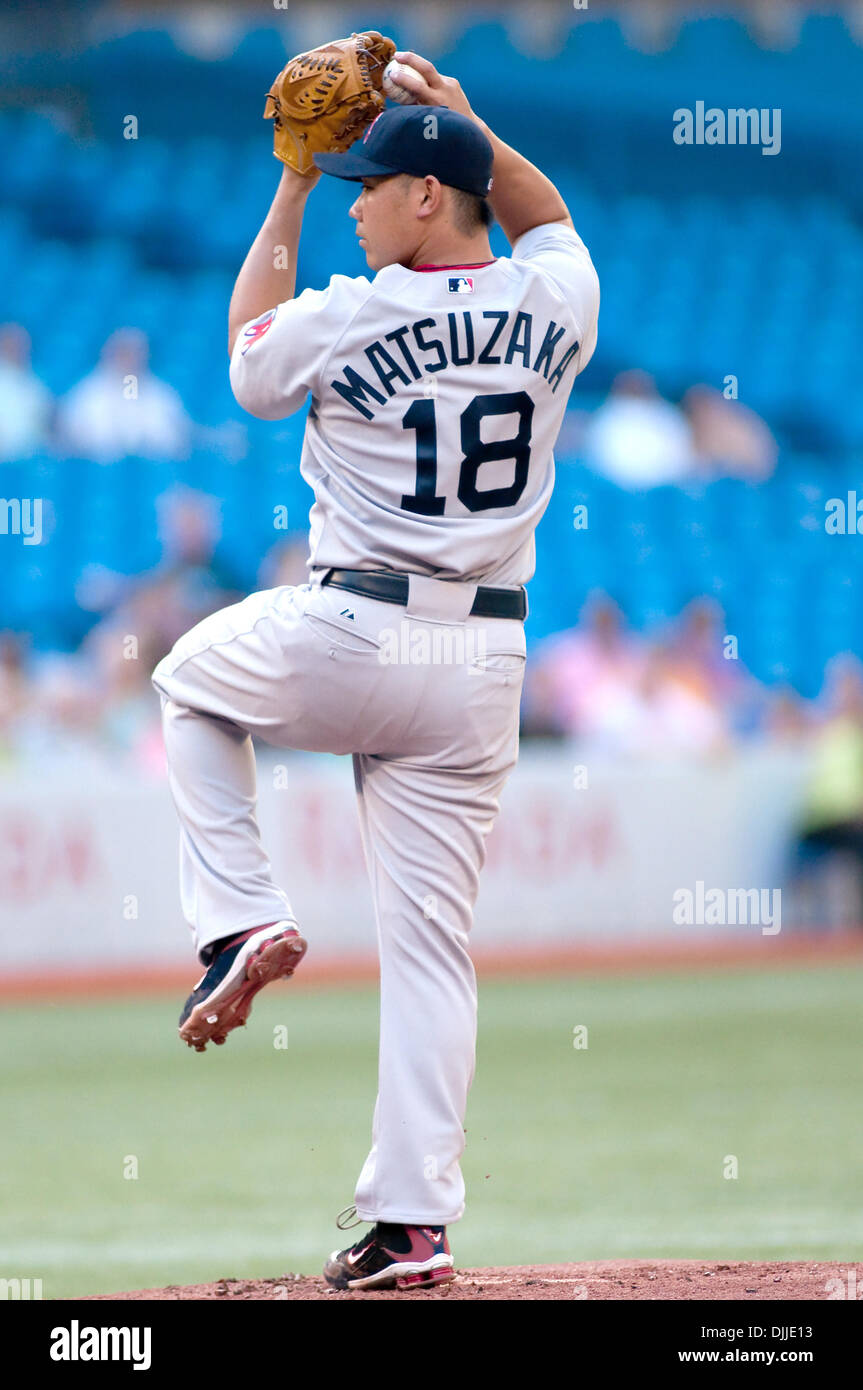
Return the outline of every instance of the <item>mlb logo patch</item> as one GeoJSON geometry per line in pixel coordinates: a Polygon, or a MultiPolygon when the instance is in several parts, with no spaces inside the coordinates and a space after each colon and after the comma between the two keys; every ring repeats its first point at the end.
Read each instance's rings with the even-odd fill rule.
{"type": "Polygon", "coordinates": [[[474,282],[473,278],[465,276],[449,277],[448,284],[449,292],[455,294],[468,294],[474,292],[474,282]]]}

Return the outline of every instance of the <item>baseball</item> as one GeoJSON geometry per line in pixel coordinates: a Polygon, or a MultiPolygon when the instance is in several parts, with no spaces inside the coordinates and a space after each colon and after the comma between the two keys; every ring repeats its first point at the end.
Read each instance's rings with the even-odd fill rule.
{"type": "Polygon", "coordinates": [[[394,75],[400,72],[412,72],[419,76],[415,69],[411,68],[408,64],[402,64],[392,59],[387,65],[383,73],[382,86],[385,96],[394,101],[401,104],[416,104],[414,96],[407,90],[392,80],[394,75]]]}

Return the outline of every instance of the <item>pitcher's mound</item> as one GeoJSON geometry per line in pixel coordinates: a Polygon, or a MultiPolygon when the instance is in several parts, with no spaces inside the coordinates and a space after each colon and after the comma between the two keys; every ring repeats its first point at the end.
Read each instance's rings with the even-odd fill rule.
{"type": "Polygon", "coordinates": [[[849,1264],[802,1262],[708,1263],[690,1260],[619,1260],[571,1264],[460,1270],[455,1281],[432,1290],[341,1292],[327,1288],[322,1278],[288,1274],[275,1278],[255,1280],[226,1278],[206,1285],[177,1286],[97,1296],[101,1299],[136,1300],[235,1300],[446,1299],[487,1301],[506,1300],[822,1300],[856,1296],[849,1289],[849,1264]]]}

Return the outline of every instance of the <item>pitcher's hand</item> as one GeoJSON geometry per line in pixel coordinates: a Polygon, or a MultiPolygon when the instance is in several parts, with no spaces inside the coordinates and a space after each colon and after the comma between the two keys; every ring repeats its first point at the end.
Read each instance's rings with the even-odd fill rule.
{"type": "Polygon", "coordinates": [[[391,74],[391,80],[410,92],[417,104],[447,107],[475,120],[475,115],[457,79],[440,74],[430,61],[411,51],[397,51],[394,56],[395,61],[416,71],[400,70],[391,74]]]}

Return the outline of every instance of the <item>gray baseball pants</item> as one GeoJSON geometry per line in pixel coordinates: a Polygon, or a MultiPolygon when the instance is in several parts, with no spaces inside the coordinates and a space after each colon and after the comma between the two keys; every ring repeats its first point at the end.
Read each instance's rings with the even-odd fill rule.
{"type": "Polygon", "coordinates": [[[487,836],[493,825],[502,787],[517,758],[519,702],[524,670],[525,638],[521,621],[468,617],[476,587],[411,576],[408,608],[321,585],[319,571],[311,583],[259,592],[203,621],[177,642],[152,677],[161,697],[170,783],[181,826],[181,897],[196,949],[235,932],[294,916],[289,897],[274,881],[256,822],[256,776],[252,735],[278,747],[352,755],[360,824],[375,909],[380,959],[380,1052],[372,1147],[358,1180],[354,1201],[361,1219],[421,1225],[449,1224],[464,1214],[464,1183],[461,1171],[466,1103],[474,1072],[477,995],[468,942],[487,836]]]}

